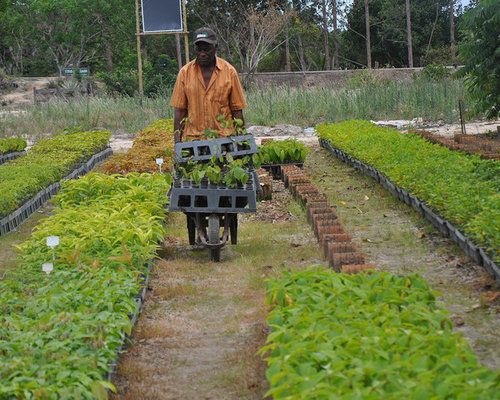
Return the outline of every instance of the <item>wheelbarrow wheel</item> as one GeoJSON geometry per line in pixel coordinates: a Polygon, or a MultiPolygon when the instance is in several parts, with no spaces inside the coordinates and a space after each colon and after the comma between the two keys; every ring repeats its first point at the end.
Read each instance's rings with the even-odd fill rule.
{"type": "MultiPolygon", "coordinates": [[[[220,244],[220,220],[218,214],[210,214],[208,221],[208,236],[209,244],[220,244]]],[[[221,248],[210,248],[211,261],[220,262],[220,256],[221,248]]]]}

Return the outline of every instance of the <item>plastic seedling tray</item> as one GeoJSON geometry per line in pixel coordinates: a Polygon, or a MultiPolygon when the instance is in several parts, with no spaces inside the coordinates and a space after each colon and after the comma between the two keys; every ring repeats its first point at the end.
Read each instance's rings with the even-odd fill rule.
{"type": "Polygon", "coordinates": [[[242,157],[256,153],[259,151],[254,138],[251,134],[239,136],[231,136],[223,138],[218,138],[210,140],[200,140],[175,144],[174,153],[175,151],[174,159],[176,163],[192,161],[205,161],[209,160],[214,156],[218,157],[225,153],[230,155],[234,158],[242,157]]]}

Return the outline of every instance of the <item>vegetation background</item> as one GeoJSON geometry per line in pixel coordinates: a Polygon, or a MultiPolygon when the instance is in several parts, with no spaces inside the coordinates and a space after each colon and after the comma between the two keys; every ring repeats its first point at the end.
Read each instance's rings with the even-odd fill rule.
{"type": "MultiPolygon", "coordinates": [[[[465,7],[457,0],[186,0],[188,30],[192,32],[202,26],[209,26],[216,31],[219,39],[219,55],[231,62],[241,72],[251,77],[254,72],[279,71],[298,71],[390,67],[417,67],[468,64],[463,76],[474,75],[478,65],[483,65],[482,78],[468,81],[474,100],[479,101],[498,89],[498,57],[498,32],[500,24],[500,0],[473,0],[465,7]],[[490,27],[480,43],[477,37],[484,26],[490,27]]],[[[138,92],[135,0],[1,0],[0,5],[0,82],[3,76],[62,76],[64,67],[89,68],[91,75],[104,82],[107,93],[133,96],[138,92]]],[[[144,93],[148,96],[167,94],[186,59],[180,34],[142,36],[141,49],[144,65],[144,93]]],[[[498,116],[498,94],[484,106],[476,108],[490,117],[498,116]]]]}

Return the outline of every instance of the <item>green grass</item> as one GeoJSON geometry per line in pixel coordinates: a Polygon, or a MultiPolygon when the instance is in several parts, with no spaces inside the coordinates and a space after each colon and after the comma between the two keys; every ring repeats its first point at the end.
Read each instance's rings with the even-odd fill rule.
{"type": "MultiPolygon", "coordinates": [[[[457,107],[458,98],[464,94],[461,81],[446,80],[431,82],[422,80],[385,82],[373,83],[354,88],[335,89],[318,87],[305,88],[275,87],[264,89],[250,89],[245,92],[249,106],[244,113],[247,125],[271,125],[286,123],[305,127],[314,126],[322,121],[337,122],[349,119],[410,119],[421,117],[426,121],[442,121],[449,122],[458,120],[457,107]]],[[[22,136],[37,140],[45,134],[53,134],[56,130],[77,125],[87,129],[99,127],[122,133],[133,134],[156,119],[173,118],[173,108],[169,105],[171,93],[167,91],[164,95],[154,98],[101,97],[88,99],[84,98],[70,102],[54,101],[41,105],[28,107],[26,114],[19,116],[10,115],[4,117],[0,126],[0,135],[13,136],[22,136]]]]}

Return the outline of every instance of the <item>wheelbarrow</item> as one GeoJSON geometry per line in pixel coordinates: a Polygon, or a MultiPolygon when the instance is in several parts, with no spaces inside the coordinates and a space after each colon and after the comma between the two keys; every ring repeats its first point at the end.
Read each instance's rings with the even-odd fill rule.
{"type": "Polygon", "coordinates": [[[238,213],[256,213],[256,194],[261,190],[257,175],[254,169],[250,169],[248,181],[244,184],[237,184],[233,188],[222,182],[215,184],[210,183],[207,178],[203,178],[199,184],[190,179],[186,179],[176,173],[176,166],[189,161],[206,162],[214,156],[218,157],[225,154],[229,154],[234,158],[243,157],[259,151],[251,134],[210,140],[203,140],[176,144],[175,149],[173,182],[168,194],[169,200],[169,211],[180,211],[186,214],[189,241],[190,245],[200,245],[210,250],[211,261],[220,261],[221,250],[227,243],[230,237],[231,244],[237,244],[238,213]]]}

